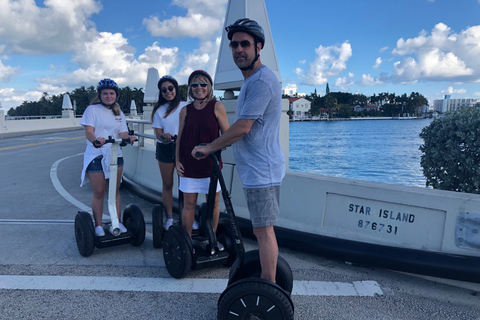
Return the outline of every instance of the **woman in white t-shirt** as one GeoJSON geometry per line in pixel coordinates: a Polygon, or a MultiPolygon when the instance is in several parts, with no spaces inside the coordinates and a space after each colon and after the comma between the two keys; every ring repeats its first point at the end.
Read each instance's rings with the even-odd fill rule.
{"type": "MultiPolygon", "coordinates": [[[[93,192],[92,207],[95,223],[95,232],[96,236],[104,236],[105,234],[102,225],[102,219],[104,203],[104,199],[110,173],[109,169],[111,149],[111,144],[105,144],[105,140],[110,136],[116,139],[120,138],[127,139],[132,143],[136,140],[135,136],[128,135],[128,128],[126,124],[126,119],[117,102],[118,96],[118,85],[112,79],[102,79],[97,86],[97,95],[84,112],[80,124],[84,126],[87,143],[86,150],[84,154],[84,162],[81,177],[81,186],[83,186],[86,177],[90,180],[93,192]],[[93,145],[94,140],[99,141],[99,144],[93,145]]],[[[121,222],[121,202],[119,190],[123,169],[123,158],[121,150],[119,148],[118,155],[117,185],[116,188],[116,203],[118,219],[121,222]]],[[[127,228],[120,222],[120,229],[122,233],[127,232],[127,228]]]]}
{"type": "Polygon", "coordinates": [[[178,83],[172,76],[166,75],[158,81],[159,98],[152,111],[152,126],[154,130],[157,142],[156,147],[156,158],[158,162],[162,179],[162,201],[165,209],[166,217],[164,228],[166,231],[173,223],[172,209],[173,203],[173,192],[172,192],[174,180],[175,156],[175,150],[176,142],[172,141],[172,137],[178,135],[179,119],[179,115],[180,111],[187,103],[181,100],[178,83]]]}

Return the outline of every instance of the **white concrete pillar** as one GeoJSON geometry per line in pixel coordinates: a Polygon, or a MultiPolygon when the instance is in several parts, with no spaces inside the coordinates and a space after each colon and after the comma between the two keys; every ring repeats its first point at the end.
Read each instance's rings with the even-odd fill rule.
{"type": "Polygon", "coordinates": [[[72,104],[70,98],[68,94],[64,94],[63,96],[62,111],[62,118],[75,118],[75,117],[72,104]]]}
{"type": "Polygon", "coordinates": [[[136,116],[137,114],[137,109],[136,104],[134,100],[131,100],[130,115],[131,116],[136,116]]]}

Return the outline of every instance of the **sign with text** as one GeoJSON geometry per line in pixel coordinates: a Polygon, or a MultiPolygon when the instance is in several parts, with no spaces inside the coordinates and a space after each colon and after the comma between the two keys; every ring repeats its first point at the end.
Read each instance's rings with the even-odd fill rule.
{"type": "Polygon", "coordinates": [[[389,202],[385,202],[356,197],[327,193],[326,208],[323,222],[323,226],[329,228],[338,228],[346,231],[350,234],[358,234],[358,239],[354,238],[350,240],[374,242],[378,239],[378,244],[392,245],[409,248],[432,250],[436,251],[441,249],[446,213],[445,211],[432,209],[389,202]]]}

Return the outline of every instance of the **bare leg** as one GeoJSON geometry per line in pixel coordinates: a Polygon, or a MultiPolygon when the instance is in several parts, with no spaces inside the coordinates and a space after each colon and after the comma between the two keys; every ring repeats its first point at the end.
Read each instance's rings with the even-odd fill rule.
{"type": "Polygon", "coordinates": [[[87,173],[89,179],[91,183],[93,194],[92,202],[91,204],[92,210],[94,217],[95,222],[95,226],[102,226],[102,216],[103,212],[104,200],[106,189],[106,182],[103,171],[99,173],[87,173]]]}
{"type": "Polygon", "coordinates": [[[198,194],[196,193],[184,193],[184,205],[182,215],[182,224],[184,229],[186,230],[190,237],[191,237],[192,229],[194,220],[195,212],[195,206],[196,208],[198,194]]]}
{"type": "Polygon", "coordinates": [[[173,182],[174,164],[172,163],[165,163],[158,161],[162,179],[162,200],[165,210],[167,216],[172,216],[173,198],[173,192],[172,192],[174,181],[173,182]]]}
{"type": "Polygon", "coordinates": [[[262,271],[261,277],[267,280],[271,281],[275,283],[276,270],[278,255],[278,247],[274,230],[273,226],[269,226],[265,227],[254,227],[253,231],[258,241],[260,260],[261,267],[262,271]]]}

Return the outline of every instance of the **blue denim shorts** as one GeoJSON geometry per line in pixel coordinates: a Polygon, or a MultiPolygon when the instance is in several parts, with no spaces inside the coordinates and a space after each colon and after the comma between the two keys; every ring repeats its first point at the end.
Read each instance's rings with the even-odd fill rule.
{"type": "MultiPolygon", "coordinates": [[[[102,165],[102,157],[93,159],[87,167],[86,172],[89,173],[97,173],[104,172],[102,165]]],[[[119,157],[118,159],[117,157],[117,163],[118,167],[122,167],[124,164],[124,162],[123,157],[119,157]]]]}
{"type": "Polygon", "coordinates": [[[271,186],[273,187],[259,188],[244,188],[244,191],[251,220],[253,227],[262,227],[271,226],[278,222],[280,213],[280,186],[271,186]]]}

